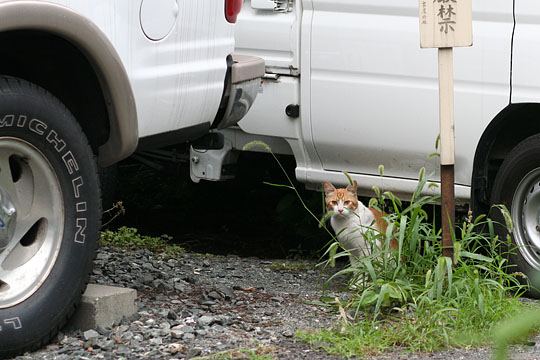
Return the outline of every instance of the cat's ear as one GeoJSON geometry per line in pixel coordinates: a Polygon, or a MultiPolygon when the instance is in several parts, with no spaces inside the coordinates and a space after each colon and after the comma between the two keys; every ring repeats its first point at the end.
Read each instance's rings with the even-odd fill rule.
{"type": "Polygon", "coordinates": [[[327,195],[335,191],[337,189],[329,182],[327,181],[323,183],[323,187],[325,195],[327,195]]]}
{"type": "Polygon", "coordinates": [[[357,191],[357,186],[358,188],[357,182],[355,179],[352,184],[348,185],[346,189],[348,189],[346,190],[352,193],[355,193],[356,195],[357,191]]]}

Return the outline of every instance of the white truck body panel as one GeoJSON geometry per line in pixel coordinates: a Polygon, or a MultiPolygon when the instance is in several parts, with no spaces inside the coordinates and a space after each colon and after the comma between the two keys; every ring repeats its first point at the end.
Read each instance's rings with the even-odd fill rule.
{"type": "MultiPolygon", "coordinates": [[[[438,113],[437,51],[433,49],[419,49],[418,1],[385,0],[296,0],[293,12],[287,14],[258,11],[239,19],[237,38],[238,44],[243,44],[242,51],[260,44],[252,53],[271,60],[275,56],[264,52],[274,44],[268,37],[267,29],[286,23],[291,37],[301,39],[291,58],[300,57],[300,76],[273,83],[265,83],[265,91],[245,119],[239,123],[243,131],[253,134],[287,138],[297,160],[297,177],[302,181],[314,183],[329,179],[345,181],[340,172],[349,171],[366,190],[382,181],[378,174],[378,165],[385,165],[385,188],[407,194],[413,189],[409,180],[416,179],[420,167],[426,167],[433,180],[438,180],[438,159],[427,159],[434,151],[439,126],[438,113]],[[271,95],[290,88],[291,81],[298,81],[300,94],[290,97],[289,103],[301,103],[301,116],[297,119],[285,118],[289,122],[298,126],[284,134],[283,116],[285,99],[271,95]],[[298,18],[297,28],[282,20],[282,16],[298,18]]],[[[512,30],[512,3],[504,0],[473,1],[474,23],[474,47],[455,49],[456,185],[456,196],[464,200],[469,197],[474,156],[479,139],[489,123],[509,103],[510,49],[512,30]]],[[[540,3],[533,0],[522,0],[517,3],[517,25],[514,43],[514,71],[513,102],[539,102],[540,95],[540,3]]],[[[282,44],[280,50],[287,48],[282,44]]]]}
{"type": "Polygon", "coordinates": [[[214,121],[223,94],[225,77],[227,69],[226,57],[234,51],[233,25],[227,22],[224,15],[224,0],[177,1],[161,0],[144,0],[153,2],[152,6],[141,7],[142,0],[52,0],[85,16],[105,33],[118,52],[130,78],[136,102],[140,137],[163,133],[214,121]],[[141,19],[157,16],[164,22],[160,25],[145,19],[146,35],[141,26],[141,19]],[[165,37],[158,41],[152,40],[147,35],[153,37],[165,37]]]}
{"type": "Polygon", "coordinates": [[[297,2],[293,7],[293,11],[276,14],[271,11],[263,11],[252,8],[250,1],[244,3],[242,11],[239,16],[236,31],[239,36],[236,37],[236,53],[253,55],[264,58],[268,71],[283,74],[297,73],[300,65],[300,59],[298,51],[300,46],[299,31],[299,23],[296,14],[301,12],[301,3],[297,2]]]}

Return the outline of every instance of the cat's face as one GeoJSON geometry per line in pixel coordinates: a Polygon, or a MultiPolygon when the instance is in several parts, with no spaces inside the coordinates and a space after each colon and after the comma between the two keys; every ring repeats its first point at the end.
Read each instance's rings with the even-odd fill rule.
{"type": "Polygon", "coordinates": [[[329,182],[325,182],[323,185],[325,194],[325,198],[326,206],[328,211],[333,211],[337,215],[342,216],[346,216],[350,214],[358,208],[357,182],[353,180],[353,184],[348,186],[345,188],[337,188],[329,182]]]}

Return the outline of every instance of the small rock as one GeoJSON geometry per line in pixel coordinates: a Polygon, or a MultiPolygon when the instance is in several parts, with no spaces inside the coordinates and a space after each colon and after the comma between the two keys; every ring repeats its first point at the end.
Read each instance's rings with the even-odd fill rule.
{"type": "Polygon", "coordinates": [[[175,311],[169,310],[167,316],[168,319],[172,320],[176,320],[178,319],[178,315],[174,312],[175,311]]]}
{"type": "Polygon", "coordinates": [[[177,343],[171,343],[173,344],[169,344],[167,348],[167,352],[171,354],[176,354],[180,352],[184,352],[186,348],[185,347],[184,345],[177,343]]]}
{"type": "Polygon", "coordinates": [[[231,300],[233,297],[234,299],[234,292],[232,288],[231,287],[227,287],[223,286],[225,287],[221,287],[217,290],[223,295],[226,300],[231,300]]]}
{"type": "Polygon", "coordinates": [[[206,330],[198,329],[194,332],[199,336],[206,336],[208,332],[206,330]]]}
{"type": "Polygon", "coordinates": [[[84,339],[88,341],[94,339],[98,338],[100,335],[98,332],[92,329],[90,330],[88,330],[83,333],[84,339]]]}
{"type": "Polygon", "coordinates": [[[113,349],[115,345],[115,342],[112,340],[103,340],[101,341],[97,341],[94,345],[95,348],[99,348],[105,351],[109,351],[113,349]]]}
{"type": "Polygon", "coordinates": [[[163,317],[167,316],[169,311],[170,310],[164,309],[162,309],[158,311],[158,314],[163,317]]]}
{"type": "Polygon", "coordinates": [[[149,285],[155,280],[153,276],[149,274],[144,274],[142,278],[142,283],[146,285],[149,285]]]}
{"type": "Polygon", "coordinates": [[[181,326],[180,329],[182,331],[185,333],[192,333],[196,330],[193,327],[189,326],[181,326]]]}
{"type": "Polygon", "coordinates": [[[172,327],[170,333],[172,338],[179,339],[181,339],[183,337],[184,333],[180,328],[176,327],[172,327]]]}
{"type": "Polygon", "coordinates": [[[186,286],[182,283],[175,283],[174,285],[174,289],[178,291],[179,292],[185,292],[186,288],[186,286]]]}
{"type": "Polygon", "coordinates": [[[282,335],[285,337],[290,338],[294,336],[294,334],[292,330],[286,330],[282,332],[282,335]]]}
{"type": "Polygon", "coordinates": [[[201,355],[202,351],[202,349],[198,347],[194,347],[188,351],[187,356],[188,359],[191,358],[201,355]]]}
{"type": "Polygon", "coordinates": [[[216,291],[211,291],[208,293],[208,297],[215,300],[219,300],[222,299],[222,295],[216,291]]]}
{"type": "Polygon", "coordinates": [[[117,335],[118,334],[121,334],[127,331],[128,329],[129,331],[129,326],[125,325],[123,325],[119,326],[116,330],[117,335]]]}
{"type": "Polygon", "coordinates": [[[199,318],[197,324],[202,327],[211,325],[215,320],[213,317],[209,316],[203,316],[199,318]]]}
{"type": "Polygon", "coordinates": [[[211,327],[211,328],[214,332],[221,333],[223,332],[225,328],[223,326],[216,324],[211,327]]]}

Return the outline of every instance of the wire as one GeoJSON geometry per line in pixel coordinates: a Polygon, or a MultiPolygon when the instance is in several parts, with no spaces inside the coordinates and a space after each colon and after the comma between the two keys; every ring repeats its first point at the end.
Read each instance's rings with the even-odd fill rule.
{"type": "Polygon", "coordinates": [[[509,104],[511,105],[512,104],[513,84],[513,63],[514,43],[514,39],[516,27],[516,0],[513,0],[513,7],[512,11],[513,15],[513,27],[511,39],[511,45],[510,66],[510,83],[509,81],[510,87],[509,104]]]}

